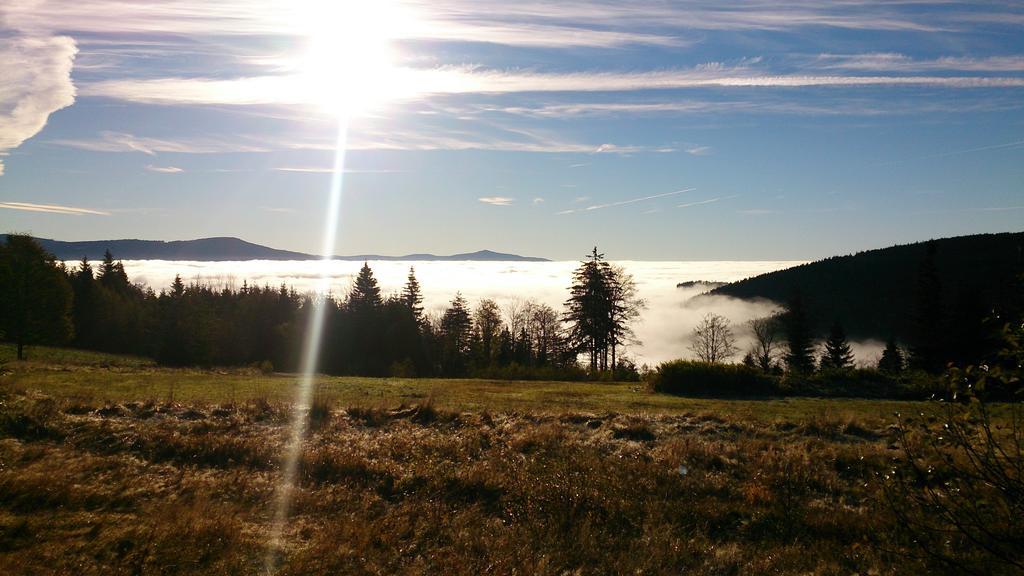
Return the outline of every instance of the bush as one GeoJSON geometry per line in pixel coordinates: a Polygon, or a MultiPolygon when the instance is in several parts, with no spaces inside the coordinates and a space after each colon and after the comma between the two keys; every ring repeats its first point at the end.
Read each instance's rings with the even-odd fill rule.
{"type": "Polygon", "coordinates": [[[825,370],[807,374],[787,373],[780,384],[780,389],[785,395],[823,397],[886,398],[911,399],[927,399],[931,397],[944,395],[946,387],[940,379],[919,371],[908,372],[898,375],[891,374],[871,368],[825,370]]]}
{"type": "Polygon", "coordinates": [[[654,391],[678,395],[714,397],[757,396],[773,395],[779,392],[776,379],[757,370],[740,364],[719,364],[682,360],[675,360],[661,364],[650,377],[650,385],[654,391]]]}
{"type": "Polygon", "coordinates": [[[874,369],[854,369],[828,369],[808,374],[787,373],[784,379],[784,388],[788,394],[802,396],[837,397],[888,398],[897,396],[898,383],[896,378],[874,369]]]}

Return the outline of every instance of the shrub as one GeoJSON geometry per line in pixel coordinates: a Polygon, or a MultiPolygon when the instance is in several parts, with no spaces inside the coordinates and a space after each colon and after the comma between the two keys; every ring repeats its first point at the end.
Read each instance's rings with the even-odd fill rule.
{"type": "Polygon", "coordinates": [[[778,390],[777,381],[764,373],[740,364],[716,364],[684,360],[676,360],[662,363],[652,375],[650,381],[652,389],[657,392],[689,396],[723,397],[736,396],[762,396],[776,394],[778,390]]]}

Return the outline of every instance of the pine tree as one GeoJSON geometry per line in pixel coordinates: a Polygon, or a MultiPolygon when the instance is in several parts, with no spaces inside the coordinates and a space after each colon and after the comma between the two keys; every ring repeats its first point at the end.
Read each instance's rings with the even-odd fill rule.
{"type": "Polygon", "coordinates": [[[903,355],[894,338],[889,338],[886,344],[886,346],[878,363],[878,370],[890,374],[899,374],[904,369],[904,360],[903,355]]]}
{"type": "Polygon", "coordinates": [[[72,316],[74,327],[74,341],[76,345],[84,347],[93,347],[97,320],[97,304],[96,283],[92,267],[87,258],[83,257],[77,270],[72,274],[71,279],[73,294],[72,316]]]}
{"type": "Polygon", "coordinates": [[[124,294],[128,289],[130,284],[122,263],[119,261],[115,262],[111,252],[108,248],[105,252],[103,261],[100,266],[99,273],[97,279],[102,286],[118,294],[124,294]]]}
{"type": "Polygon", "coordinates": [[[917,288],[916,292],[914,338],[911,348],[911,363],[914,367],[930,372],[940,372],[948,358],[946,358],[946,322],[942,287],[935,261],[937,248],[934,241],[928,243],[926,255],[919,270],[917,288]]]}
{"type": "Polygon", "coordinates": [[[401,300],[412,313],[418,324],[423,322],[423,313],[422,298],[420,286],[415,276],[414,268],[410,267],[406,285],[404,287],[401,296],[401,300]]]}
{"type": "Polygon", "coordinates": [[[373,311],[379,309],[383,304],[379,286],[368,264],[364,262],[364,264],[359,273],[354,281],[352,290],[349,296],[348,305],[353,312],[362,313],[373,311]]]}
{"type": "Polygon", "coordinates": [[[786,310],[782,317],[783,328],[787,341],[788,352],[785,357],[788,370],[798,373],[806,373],[813,372],[814,367],[813,352],[813,336],[802,296],[797,290],[791,297],[786,310]]]}
{"type": "Polygon", "coordinates": [[[440,324],[440,329],[442,341],[442,368],[447,375],[458,376],[465,375],[467,362],[470,352],[470,343],[472,331],[472,321],[467,302],[461,293],[457,293],[451,304],[442,317],[440,324]]]}
{"type": "Polygon", "coordinates": [[[61,343],[71,336],[73,327],[70,315],[73,295],[67,280],[64,268],[31,237],[11,234],[7,236],[6,243],[0,246],[0,336],[15,341],[18,360],[24,359],[24,346],[39,343],[61,343]]]}
{"type": "Polygon", "coordinates": [[[609,275],[606,271],[609,266],[595,247],[592,253],[573,273],[573,283],[570,287],[570,298],[565,304],[567,309],[564,318],[569,325],[569,341],[574,350],[588,355],[591,372],[607,368],[607,355],[612,313],[611,288],[608,283],[609,275]]]}
{"type": "Polygon", "coordinates": [[[822,370],[840,370],[852,367],[854,356],[841,323],[837,320],[832,326],[825,344],[825,350],[820,361],[820,366],[822,370]]]}
{"type": "Polygon", "coordinates": [[[181,279],[180,275],[176,275],[171,287],[171,296],[179,298],[184,295],[185,288],[184,284],[181,279]]]}

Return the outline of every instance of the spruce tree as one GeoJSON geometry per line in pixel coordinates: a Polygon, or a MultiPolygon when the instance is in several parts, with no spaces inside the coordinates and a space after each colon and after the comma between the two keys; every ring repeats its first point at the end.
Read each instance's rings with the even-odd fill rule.
{"type": "Polygon", "coordinates": [[[574,271],[569,300],[565,304],[567,310],[563,319],[570,325],[569,334],[570,343],[578,353],[587,353],[591,371],[607,368],[607,355],[613,315],[611,292],[607,270],[609,266],[595,247],[585,261],[574,271]]]}
{"type": "Polygon", "coordinates": [[[423,313],[422,298],[420,286],[415,276],[414,268],[410,267],[406,285],[404,287],[401,295],[401,299],[404,304],[412,313],[418,324],[423,321],[423,313]]]}
{"type": "Polygon", "coordinates": [[[820,362],[820,366],[822,370],[826,370],[830,369],[837,370],[852,368],[854,356],[841,323],[837,320],[831,327],[828,338],[825,343],[825,349],[820,362]]]}
{"type": "Polygon", "coordinates": [[[878,370],[890,374],[899,374],[904,369],[904,360],[903,355],[894,338],[889,338],[886,344],[886,346],[878,363],[878,370]]]}
{"type": "Polygon", "coordinates": [[[935,260],[937,248],[933,241],[928,243],[926,255],[919,268],[915,304],[914,340],[911,347],[911,364],[916,368],[935,373],[941,371],[946,361],[946,323],[943,292],[935,260]]]}
{"type": "Polygon", "coordinates": [[[786,337],[788,350],[785,356],[785,361],[789,371],[799,373],[813,372],[814,367],[813,350],[813,337],[807,312],[801,295],[797,290],[791,297],[788,303],[786,312],[782,316],[783,329],[786,337]]]}
{"type": "Polygon", "coordinates": [[[95,336],[97,321],[97,296],[93,269],[87,258],[83,257],[77,270],[72,273],[71,282],[73,293],[72,317],[74,326],[74,342],[77,346],[90,347],[95,345],[95,336]]]}
{"type": "Polygon", "coordinates": [[[472,320],[467,302],[461,293],[457,293],[451,304],[442,317],[440,327],[442,342],[442,368],[446,375],[461,376],[465,374],[470,350],[470,344],[472,329],[472,320]]]}
{"type": "Polygon", "coordinates": [[[355,313],[369,312],[380,308],[383,304],[378,284],[368,264],[364,262],[364,264],[359,273],[354,281],[352,290],[349,296],[349,306],[355,313]]]}
{"type": "Polygon", "coordinates": [[[30,236],[12,234],[7,236],[6,243],[0,246],[0,336],[13,341],[16,345],[18,360],[24,359],[24,349],[26,345],[44,343],[59,344],[71,336],[73,328],[70,316],[73,296],[63,267],[30,236]]]}
{"type": "Polygon", "coordinates": [[[123,294],[128,291],[130,284],[122,263],[119,261],[115,262],[111,252],[108,248],[105,252],[103,261],[100,266],[99,272],[97,279],[102,286],[118,294],[123,294]]]}

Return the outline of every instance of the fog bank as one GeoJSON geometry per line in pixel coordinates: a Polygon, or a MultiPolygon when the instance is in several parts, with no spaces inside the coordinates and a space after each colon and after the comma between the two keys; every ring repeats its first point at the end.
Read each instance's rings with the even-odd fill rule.
{"type": "MultiPolygon", "coordinates": [[[[741,348],[738,360],[750,345],[746,321],[776,312],[780,306],[768,301],[747,301],[721,296],[694,298],[705,290],[701,287],[676,288],[677,283],[699,280],[729,282],[801,264],[797,261],[731,261],[665,262],[615,261],[633,275],[639,296],[648,304],[634,329],[642,344],[628,347],[626,354],[638,362],[653,365],[668,359],[693,356],[688,347],[694,327],[708,311],[719,314],[731,320],[741,348]]],[[[552,262],[506,262],[370,261],[370,265],[384,294],[397,293],[405,283],[410,266],[414,267],[423,292],[427,312],[441,312],[458,291],[474,305],[482,298],[492,298],[502,306],[516,298],[548,304],[560,312],[567,297],[572,271],[580,264],[574,261],[552,262]]],[[[123,262],[131,280],[159,291],[169,287],[177,273],[184,281],[239,288],[244,284],[276,287],[284,283],[301,292],[312,291],[325,265],[332,280],[330,293],[343,299],[362,263],[345,261],[267,261],[209,262],[144,260],[123,262]]],[[[882,343],[868,342],[853,345],[859,360],[877,359],[882,343]]]]}

